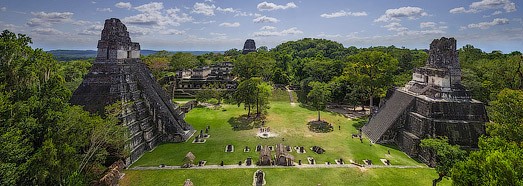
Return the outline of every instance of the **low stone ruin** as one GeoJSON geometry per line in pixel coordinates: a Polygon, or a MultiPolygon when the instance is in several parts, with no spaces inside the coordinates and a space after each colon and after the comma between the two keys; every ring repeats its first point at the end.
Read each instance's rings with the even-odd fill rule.
{"type": "Polygon", "coordinates": [[[206,166],[204,165],[208,162],[204,160],[200,160],[198,163],[198,166],[203,167],[201,166],[206,166]]]}
{"type": "Polygon", "coordinates": [[[269,166],[273,164],[273,161],[271,156],[271,152],[267,146],[263,147],[260,152],[260,157],[258,163],[259,166],[269,166]]]}
{"type": "Polygon", "coordinates": [[[265,177],[265,173],[261,170],[257,170],[254,174],[253,179],[253,186],[261,186],[266,185],[265,177]]]}
{"type": "Polygon", "coordinates": [[[182,168],[188,168],[192,167],[194,163],[195,157],[192,152],[188,152],[184,158],[183,162],[185,163],[182,166],[182,168]]]}
{"type": "Polygon", "coordinates": [[[119,161],[114,162],[108,169],[107,173],[95,184],[93,185],[117,186],[118,184],[118,182],[120,178],[123,173],[122,172],[125,165],[123,161],[121,160],[117,160],[119,161]]]}
{"type": "Polygon", "coordinates": [[[301,153],[306,153],[305,148],[302,146],[295,146],[294,149],[298,152],[296,153],[303,154],[301,153]]]}
{"type": "Polygon", "coordinates": [[[372,161],[368,159],[366,159],[362,161],[365,163],[363,164],[368,165],[372,165],[372,161]]]}
{"type": "Polygon", "coordinates": [[[310,165],[314,165],[315,163],[315,161],[313,157],[307,157],[307,159],[310,165]]]}
{"type": "Polygon", "coordinates": [[[275,164],[281,166],[294,166],[294,157],[287,152],[283,144],[278,144],[276,147],[275,164]]]}
{"type": "Polygon", "coordinates": [[[226,146],[225,151],[226,152],[234,152],[234,146],[229,144],[229,145],[226,146]]]}
{"type": "Polygon", "coordinates": [[[245,146],[244,151],[245,152],[250,152],[250,148],[247,146],[245,146]]]}
{"type": "Polygon", "coordinates": [[[326,151],[324,149],[318,146],[314,146],[310,149],[313,151],[318,154],[322,154],[326,151]]]}
{"type": "Polygon", "coordinates": [[[275,137],[278,135],[272,132],[271,131],[270,127],[263,127],[258,130],[257,137],[264,138],[264,139],[269,138],[275,137]]]}
{"type": "Polygon", "coordinates": [[[389,164],[390,166],[390,161],[387,159],[380,159],[380,160],[383,164],[388,166],[389,164]]]}
{"type": "Polygon", "coordinates": [[[252,158],[250,157],[249,156],[246,160],[245,164],[247,165],[245,166],[251,166],[252,164],[252,158]]]}
{"type": "MultiPolygon", "coordinates": [[[[208,134],[203,132],[203,130],[200,130],[200,133],[196,136],[195,137],[192,143],[204,143],[206,142],[206,138],[208,138],[211,136],[208,134]]],[[[208,131],[207,127],[206,129],[206,133],[208,131]]]]}
{"type": "Polygon", "coordinates": [[[190,179],[186,179],[186,181],[185,181],[183,186],[193,186],[193,184],[191,180],[190,179]]]}

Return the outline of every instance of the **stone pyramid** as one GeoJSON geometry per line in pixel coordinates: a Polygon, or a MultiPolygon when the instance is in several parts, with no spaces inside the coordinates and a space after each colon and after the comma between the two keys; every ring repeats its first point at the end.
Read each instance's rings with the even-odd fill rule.
{"type": "Polygon", "coordinates": [[[79,87],[75,91],[71,99],[72,104],[84,106],[84,109],[93,113],[103,113],[105,106],[121,101],[125,108],[120,118],[121,124],[127,127],[129,131],[129,139],[128,146],[131,152],[130,156],[125,163],[129,164],[135,162],[145,151],[154,149],[160,142],[183,142],[194,133],[193,128],[183,120],[185,116],[178,105],[174,104],[166,93],[157,82],[148,68],[140,59],[140,43],[132,42],[126,27],[119,19],[112,18],[106,20],[97,48],[98,48],[97,56],[90,70],[79,87]]]}

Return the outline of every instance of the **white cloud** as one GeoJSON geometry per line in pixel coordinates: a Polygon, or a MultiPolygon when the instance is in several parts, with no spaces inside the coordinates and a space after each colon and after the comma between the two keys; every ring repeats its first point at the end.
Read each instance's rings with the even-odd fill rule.
{"type": "Polygon", "coordinates": [[[258,17],[254,19],[253,20],[254,23],[275,23],[279,22],[279,20],[275,18],[271,17],[263,16],[259,16],[261,17],[258,17]]]}
{"type": "Polygon", "coordinates": [[[283,10],[291,8],[295,8],[297,7],[295,3],[293,2],[288,3],[285,5],[279,5],[272,3],[270,3],[265,1],[261,3],[260,2],[257,6],[257,9],[261,11],[269,11],[281,9],[283,10]]]}
{"type": "Polygon", "coordinates": [[[457,7],[459,8],[454,8],[448,11],[453,14],[460,13],[473,13],[477,12],[476,10],[472,9],[467,10],[463,7],[457,7]]]}
{"type": "Polygon", "coordinates": [[[1,6],[0,11],[6,11],[7,9],[7,7],[2,7],[1,6]]]}
{"type": "Polygon", "coordinates": [[[279,36],[294,35],[301,34],[304,32],[294,27],[288,29],[280,31],[281,32],[275,31],[266,31],[254,32],[253,35],[259,37],[257,36],[264,37],[275,36],[279,36]]]}
{"type": "Polygon", "coordinates": [[[219,26],[226,27],[238,27],[241,25],[239,24],[241,23],[237,22],[232,23],[226,22],[219,24],[219,26]]]}
{"type": "Polygon", "coordinates": [[[369,15],[364,11],[360,12],[345,12],[344,10],[340,10],[340,11],[327,14],[328,13],[321,14],[320,17],[327,18],[332,18],[348,16],[353,16],[357,17],[361,16],[365,16],[369,15]]]}
{"type": "Polygon", "coordinates": [[[96,11],[101,12],[111,12],[113,11],[109,8],[96,8],[96,11]]]}
{"type": "Polygon", "coordinates": [[[193,7],[192,13],[201,14],[208,16],[214,16],[214,9],[216,8],[215,5],[210,5],[203,3],[195,3],[193,7]]]}
{"type": "Polygon", "coordinates": [[[504,12],[513,12],[517,10],[516,7],[515,3],[514,3],[509,0],[483,0],[475,2],[474,2],[469,5],[469,9],[463,8],[465,7],[460,7],[451,9],[449,12],[454,14],[459,13],[475,13],[480,12],[484,10],[497,9],[502,9],[506,11],[504,12]]]}
{"type": "Polygon", "coordinates": [[[277,27],[269,26],[264,26],[259,29],[261,30],[275,30],[276,28],[277,27]]]}
{"type": "Polygon", "coordinates": [[[437,24],[438,23],[432,22],[421,22],[420,24],[420,28],[435,28],[437,24]]]}
{"type": "Polygon", "coordinates": [[[167,15],[175,22],[178,23],[182,23],[189,22],[193,20],[194,19],[187,14],[185,13],[181,13],[180,15],[180,9],[176,8],[172,8],[167,10],[166,11],[167,15]]]}
{"type": "Polygon", "coordinates": [[[489,22],[483,22],[471,24],[467,25],[467,28],[472,28],[487,29],[493,26],[500,25],[509,24],[509,20],[506,18],[495,18],[493,21],[489,22]]]}
{"type": "Polygon", "coordinates": [[[95,36],[100,35],[102,30],[103,30],[103,25],[93,25],[91,26],[79,33],[77,34],[82,35],[90,35],[95,36]]]}
{"type": "Polygon", "coordinates": [[[210,35],[215,36],[225,36],[228,34],[220,33],[211,32],[210,34],[209,32],[210,35]]]}
{"type": "Polygon", "coordinates": [[[166,9],[168,10],[163,11],[164,8],[163,3],[153,2],[146,4],[134,8],[142,13],[135,15],[123,18],[122,21],[126,23],[139,25],[162,26],[170,25],[177,26],[181,23],[189,22],[193,20],[190,16],[184,13],[180,13],[180,9],[176,8],[166,9]]]}
{"type": "Polygon", "coordinates": [[[217,7],[216,10],[220,12],[227,13],[235,13],[238,11],[232,8],[225,8],[217,7]]]}
{"type": "Polygon", "coordinates": [[[324,38],[336,38],[343,37],[339,34],[330,34],[320,33],[322,34],[318,34],[317,37],[324,38]]]}
{"type": "Polygon", "coordinates": [[[185,33],[185,31],[175,30],[177,29],[168,29],[166,30],[160,30],[158,33],[165,35],[181,35],[185,33]]]}
{"type": "Polygon", "coordinates": [[[502,11],[498,11],[500,10],[494,12],[490,15],[497,15],[502,14],[502,11]]]}
{"type": "Polygon", "coordinates": [[[49,27],[56,23],[61,23],[73,21],[72,20],[73,13],[69,12],[48,12],[50,13],[42,12],[31,12],[31,14],[35,16],[35,18],[31,18],[26,24],[29,26],[33,27],[40,26],[49,27]]]}
{"type": "Polygon", "coordinates": [[[194,24],[209,24],[217,22],[213,20],[209,21],[199,21],[191,22],[194,24]]]}
{"type": "Polygon", "coordinates": [[[164,8],[163,3],[159,2],[152,2],[133,8],[141,12],[148,13],[155,13],[163,9],[164,8]]]}
{"type": "Polygon", "coordinates": [[[387,28],[387,30],[392,31],[400,32],[408,30],[408,28],[402,26],[400,23],[396,22],[393,22],[391,23],[382,27],[387,28]]]}
{"type": "Polygon", "coordinates": [[[119,2],[115,4],[115,7],[119,8],[130,9],[132,8],[132,4],[129,2],[119,2]]]}
{"type": "Polygon", "coordinates": [[[395,9],[389,9],[384,12],[386,13],[373,21],[376,22],[383,22],[398,21],[402,20],[400,18],[416,19],[423,16],[428,16],[428,14],[421,8],[417,7],[413,7],[407,6],[409,7],[402,7],[395,9]]]}
{"type": "Polygon", "coordinates": [[[60,31],[53,28],[36,28],[32,30],[34,33],[42,35],[61,35],[64,33],[60,31]]]}

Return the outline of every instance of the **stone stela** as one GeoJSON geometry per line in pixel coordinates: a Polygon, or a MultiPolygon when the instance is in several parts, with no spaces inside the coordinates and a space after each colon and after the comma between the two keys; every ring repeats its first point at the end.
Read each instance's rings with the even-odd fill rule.
{"type": "Polygon", "coordinates": [[[125,160],[128,165],[136,161],[146,151],[154,149],[160,142],[182,142],[188,139],[194,132],[193,127],[184,121],[185,114],[181,110],[179,106],[171,102],[170,98],[156,81],[148,68],[140,59],[140,43],[132,42],[126,27],[119,19],[112,18],[106,20],[97,46],[98,50],[96,58],[93,65],[81,84],[74,92],[70,102],[75,105],[83,105],[84,109],[93,113],[103,113],[105,106],[110,105],[118,101],[122,101],[122,112],[119,117],[122,125],[127,127],[130,135],[129,142],[130,156],[125,160]]]}
{"type": "Polygon", "coordinates": [[[435,156],[425,151],[419,147],[420,140],[429,137],[447,136],[451,144],[456,144],[466,148],[477,148],[478,138],[485,133],[485,123],[488,119],[485,107],[482,102],[472,99],[470,94],[461,83],[461,71],[458,59],[455,39],[442,37],[441,39],[435,39],[430,45],[429,57],[424,67],[415,69],[411,80],[403,87],[395,89],[385,102],[381,104],[378,111],[361,130],[373,143],[396,143],[400,149],[412,157],[418,157],[430,166],[435,166],[435,156]]]}

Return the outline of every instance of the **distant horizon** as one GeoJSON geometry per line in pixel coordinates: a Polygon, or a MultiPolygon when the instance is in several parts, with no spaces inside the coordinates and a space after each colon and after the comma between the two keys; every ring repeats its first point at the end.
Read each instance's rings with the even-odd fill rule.
{"type": "Polygon", "coordinates": [[[33,47],[48,50],[90,50],[96,47],[105,20],[109,18],[118,18],[126,25],[132,40],[151,50],[194,51],[220,51],[234,48],[241,49],[246,39],[254,39],[257,45],[273,48],[279,44],[304,38],[322,38],[338,42],[347,47],[353,46],[363,48],[394,45],[399,48],[420,49],[429,48],[430,41],[444,37],[455,37],[458,48],[468,44],[487,52],[498,50],[504,53],[523,50],[523,13],[519,9],[523,1],[507,0],[474,0],[466,1],[444,0],[435,2],[423,1],[382,0],[364,1],[331,0],[327,3],[309,0],[247,1],[222,1],[218,0],[172,1],[155,0],[151,2],[119,1],[68,1],[64,0],[44,1],[29,0],[27,1],[0,1],[0,30],[8,29],[13,32],[26,34],[33,39],[33,47]]]}

